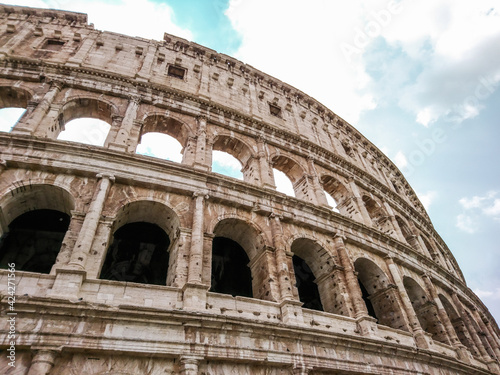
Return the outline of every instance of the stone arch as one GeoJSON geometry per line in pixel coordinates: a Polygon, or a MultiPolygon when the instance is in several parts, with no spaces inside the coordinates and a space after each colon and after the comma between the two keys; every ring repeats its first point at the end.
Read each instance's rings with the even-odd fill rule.
{"type": "Polygon", "coordinates": [[[337,208],[342,215],[349,216],[350,206],[350,199],[352,195],[348,188],[337,178],[329,174],[325,174],[321,176],[320,180],[324,190],[327,193],[334,199],[337,204],[337,208]]]}
{"type": "Polygon", "coordinates": [[[431,242],[424,234],[420,234],[421,238],[424,245],[431,257],[433,261],[438,262],[436,263],[441,263],[441,262],[437,253],[434,246],[431,245],[431,242]]]}
{"type": "Polygon", "coordinates": [[[212,274],[211,290],[234,295],[240,295],[264,299],[269,290],[268,281],[270,271],[265,264],[265,260],[261,255],[265,247],[265,241],[259,229],[253,224],[237,218],[223,218],[214,226],[213,231],[214,238],[212,243],[211,276],[212,274]],[[239,283],[241,287],[235,288],[226,284],[232,280],[239,283]]]}
{"type": "Polygon", "coordinates": [[[153,112],[144,116],[143,123],[139,136],[139,140],[144,134],[153,132],[165,134],[174,138],[185,148],[190,137],[193,137],[193,132],[190,126],[184,122],[171,116],[158,112],[153,112]]]}
{"type": "Polygon", "coordinates": [[[293,254],[294,276],[300,301],[304,303],[303,307],[330,312],[336,314],[348,316],[348,310],[340,286],[342,283],[340,279],[341,275],[333,257],[319,241],[302,236],[293,239],[290,248],[293,254]]]}
{"type": "Polygon", "coordinates": [[[358,258],[354,263],[355,270],[358,274],[358,281],[360,285],[363,297],[369,314],[378,320],[379,324],[388,326],[394,328],[409,331],[405,321],[402,308],[399,302],[397,289],[395,285],[390,283],[389,279],[383,270],[374,262],[366,258],[358,258]]]}
{"type": "Polygon", "coordinates": [[[378,229],[385,233],[390,235],[394,235],[394,227],[391,221],[391,219],[382,203],[377,199],[367,194],[362,194],[362,200],[364,204],[370,218],[373,226],[378,229]]]}
{"type": "MultiPolygon", "coordinates": [[[[55,135],[59,139],[74,141],[81,143],[103,146],[113,124],[113,117],[119,112],[114,103],[102,98],[97,98],[82,96],[77,97],[69,98],[62,107],[57,118],[58,126],[55,127],[56,131],[55,135]],[[65,128],[72,120],[85,120],[90,119],[99,120],[107,124],[98,123],[91,127],[92,130],[87,129],[83,134],[79,134],[76,140],[74,132],[70,137],[59,138],[68,134],[62,133],[66,130],[65,128]]],[[[70,125],[87,126],[89,121],[82,123],[74,123],[70,125]]]]}
{"type": "Polygon", "coordinates": [[[423,330],[431,334],[434,340],[449,344],[449,342],[445,328],[439,318],[436,304],[430,300],[427,294],[421,286],[413,279],[409,277],[403,277],[403,283],[416,315],[423,330]]]}
{"type": "Polygon", "coordinates": [[[270,159],[272,167],[284,173],[288,177],[292,184],[295,196],[297,198],[309,201],[314,201],[314,198],[312,196],[312,190],[309,185],[309,181],[307,177],[304,169],[300,163],[291,158],[287,156],[281,155],[275,155],[270,159]]]}
{"type": "Polygon", "coordinates": [[[39,184],[23,185],[19,183],[17,188],[9,191],[0,199],[0,228],[1,232],[0,249],[0,263],[3,268],[6,263],[14,262],[18,270],[49,273],[56,260],[61,248],[71,220],[71,212],[75,207],[75,201],[72,195],[66,190],[58,186],[47,184],[39,184]]]}
{"type": "Polygon", "coordinates": [[[0,85],[0,108],[27,108],[29,102],[33,96],[33,92],[32,92],[26,88],[12,85],[0,85]]]}
{"type": "Polygon", "coordinates": [[[113,116],[118,114],[118,109],[114,103],[101,97],[98,99],[91,97],[80,96],[69,98],[63,105],[58,118],[59,124],[61,128],[67,123],[72,120],[80,118],[95,118],[106,122],[111,125],[113,116]]]}
{"type": "Polygon", "coordinates": [[[457,311],[456,307],[454,305],[447,297],[440,293],[438,296],[448,316],[459,339],[461,343],[467,347],[471,351],[473,355],[478,356],[480,355],[475,346],[470,336],[466,326],[462,318],[457,311]]]}
{"type": "Polygon", "coordinates": [[[171,285],[173,274],[168,270],[173,269],[177,253],[180,222],[179,216],[168,206],[160,202],[149,200],[135,200],[119,208],[114,219],[109,238],[105,258],[101,260],[102,264],[100,278],[119,281],[128,281],[159,285],[171,285]]]}
{"type": "Polygon", "coordinates": [[[231,135],[219,134],[214,137],[212,147],[212,151],[222,151],[228,153],[239,161],[242,167],[243,180],[250,183],[258,184],[260,180],[260,172],[257,158],[249,145],[244,141],[231,135]]]}
{"type": "Polygon", "coordinates": [[[25,88],[11,85],[7,86],[0,85],[0,110],[2,110],[2,115],[4,119],[9,118],[10,120],[5,122],[2,128],[5,132],[8,128],[6,124],[12,129],[20,120],[22,116],[26,116],[28,104],[33,96],[32,92],[25,88]]]}

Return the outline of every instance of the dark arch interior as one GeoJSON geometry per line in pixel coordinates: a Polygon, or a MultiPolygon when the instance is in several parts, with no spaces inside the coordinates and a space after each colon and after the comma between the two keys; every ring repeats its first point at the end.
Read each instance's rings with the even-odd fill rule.
{"type": "Polygon", "coordinates": [[[45,209],[41,209],[28,212],[21,215],[11,222],[9,226],[9,232],[4,235],[0,242],[0,263],[2,268],[6,268],[8,263],[15,263],[17,270],[44,273],[49,273],[55,262],[70,221],[70,216],[60,211],[45,209]]]}
{"type": "Polygon", "coordinates": [[[252,288],[252,279],[250,267],[248,267],[249,259],[243,248],[236,242],[228,238],[222,237],[216,237],[213,239],[212,254],[212,264],[211,287],[210,291],[219,293],[228,294],[235,296],[253,297],[252,288]]]}
{"type": "Polygon", "coordinates": [[[362,294],[362,298],[364,301],[369,315],[374,318],[378,320],[378,318],[376,315],[375,310],[371,301],[369,297],[370,296],[368,292],[361,281],[358,278],[358,283],[359,283],[362,294]]]}
{"type": "Polygon", "coordinates": [[[124,225],[114,233],[113,241],[108,250],[105,262],[102,269],[100,279],[123,281],[159,285],[166,285],[166,280],[169,261],[168,249],[170,244],[170,239],[163,229],[154,224],[143,222],[135,222],[124,225]]]}
{"type": "Polygon", "coordinates": [[[315,276],[305,261],[297,255],[293,255],[292,260],[295,274],[296,284],[298,291],[300,301],[303,302],[303,307],[305,308],[323,311],[323,309],[317,284],[314,282],[315,276]]]}

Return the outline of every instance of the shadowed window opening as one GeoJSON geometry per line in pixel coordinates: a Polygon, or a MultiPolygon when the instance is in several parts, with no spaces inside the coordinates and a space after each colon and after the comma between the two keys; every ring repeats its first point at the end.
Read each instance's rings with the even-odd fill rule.
{"type": "Polygon", "coordinates": [[[168,69],[167,73],[169,77],[170,76],[180,79],[184,79],[185,73],[185,69],[171,65],[169,67],[168,65],[168,69]]]}
{"type": "Polygon", "coordinates": [[[50,40],[47,40],[43,47],[43,49],[54,51],[60,51],[65,43],[64,41],[58,40],[48,39],[50,40]]]}
{"type": "Polygon", "coordinates": [[[145,222],[135,222],[124,225],[114,233],[113,241],[108,250],[105,262],[100,277],[101,279],[132,282],[157,285],[166,285],[167,272],[168,268],[169,260],[168,248],[170,244],[170,240],[167,234],[157,225],[145,222]]]}
{"type": "Polygon", "coordinates": [[[317,284],[314,282],[315,278],[314,274],[304,260],[297,255],[293,255],[292,258],[298,292],[300,301],[303,302],[303,307],[306,308],[320,311],[324,311],[323,309],[317,284]]]}
{"type": "Polygon", "coordinates": [[[223,237],[216,237],[213,239],[212,254],[212,266],[211,287],[210,291],[218,293],[229,294],[233,296],[253,297],[252,288],[252,280],[250,267],[248,267],[249,259],[243,248],[236,242],[230,239],[223,237]]]}
{"type": "Polygon", "coordinates": [[[271,104],[269,104],[270,110],[271,115],[281,118],[281,108],[275,105],[271,104]]]}
{"type": "Polygon", "coordinates": [[[9,226],[9,231],[0,241],[0,263],[2,268],[6,268],[7,263],[16,263],[16,270],[44,273],[48,274],[55,262],[63,241],[66,232],[69,226],[70,216],[57,210],[42,209],[28,212],[21,215],[14,220],[9,226]]]}
{"type": "Polygon", "coordinates": [[[370,296],[368,292],[360,280],[358,278],[358,283],[359,283],[362,294],[362,298],[365,303],[368,313],[370,316],[378,320],[377,316],[376,316],[374,308],[369,297],[370,296]]]}

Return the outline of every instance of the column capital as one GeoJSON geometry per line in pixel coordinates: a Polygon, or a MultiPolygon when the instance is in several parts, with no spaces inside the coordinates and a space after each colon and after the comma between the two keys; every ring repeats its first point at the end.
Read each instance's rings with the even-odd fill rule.
{"type": "Polygon", "coordinates": [[[100,173],[96,175],[96,177],[98,180],[101,179],[107,179],[111,181],[112,183],[115,182],[115,176],[111,174],[107,173],[100,173]]]}
{"type": "Polygon", "coordinates": [[[211,197],[208,194],[208,192],[203,190],[201,190],[193,192],[192,197],[196,199],[196,198],[201,197],[204,199],[202,200],[207,200],[211,197]]]}

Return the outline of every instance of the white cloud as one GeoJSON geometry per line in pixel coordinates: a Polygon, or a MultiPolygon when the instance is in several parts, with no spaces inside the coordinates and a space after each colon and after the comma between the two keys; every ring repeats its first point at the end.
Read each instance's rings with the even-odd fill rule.
{"type": "Polygon", "coordinates": [[[281,192],[290,196],[295,196],[295,191],[294,193],[293,185],[289,178],[286,175],[286,174],[276,169],[273,169],[273,173],[277,191],[281,192]]]}
{"type": "Polygon", "coordinates": [[[349,121],[355,123],[362,111],[373,109],[382,102],[392,100],[415,115],[415,120],[426,126],[444,117],[455,122],[476,116],[483,107],[482,101],[493,92],[500,81],[500,51],[497,47],[500,39],[500,14],[495,10],[496,0],[438,0],[430,2],[400,1],[398,11],[389,12],[392,1],[373,1],[327,2],[319,0],[303,1],[278,0],[271,2],[264,0],[231,0],[226,14],[242,37],[242,44],[236,57],[294,86],[312,96],[349,121]],[[375,61],[370,60],[374,53],[373,48],[382,39],[388,44],[382,51],[382,56],[375,61]],[[378,85],[373,83],[369,70],[377,69],[387,78],[378,85]],[[393,63],[394,56],[384,55],[390,47],[407,57],[393,63]],[[353,50],[346,59],[345,45],[350,45],[353,50]]]}
{"type": "Polygon", "coordinates": [[[2,108],[0,111],[0,131],[5,132],[9,132],[16,123],[20,117],[24,114],[25,110],[24,108],[2,108]]]}
{"type": "Polygon", "coordinates": [[[484,299],[493,299],[500,300],[500,288],[498,288],[494,291],[487,291],[479,289],[474,289],[474,292],[479,298],[484,299]]]}
{"type": "Polygon", "coordinates": [[[456,221],[456,227],[465,232],[471,234],[475,233],[478,229],[478,225],[476,221],[472,217],[465,214],[461,214],[457,216],[456,221]]]}
{"type": "Polygon", "coordinates": [[[152,132],[142,135],[140,144],[137,146],[136,153],[140,154],[178,162],[182,162],[182,145],[174,138],[166,134],[152,132]]]}
{"type": "Polygon", "coordinates": [[[418,193],[417,191],[417,195],[422,203],[426,210],[428,210],[430,206],[437,196],[437,192],[435,191],[429,191],[424,194],[418,193]]]}
{"type": "Polygon", "coordinates": [[[500,216],[500,199],[495,199],[492,206],[487,207],[483,209],[483,213],[484,213],[489,216],[500,216]]]}
{"type": "Polygon", "coordinates": [[[402,151],[398,151],[395,156],[394,159],[395,164],[399,167],[398,168],[402,169],[408,165],[408,162],[406,157],[402,151]]]}
{"type": "Polygon", "coordinates": [[[110,125],[104,121],[92,118],[81,118],[70,121],[65,125],[65,130],[60,133],[57,139],[70,141],[97,146],[103,146],[110,128],[110,125]]]}
{"type": "Polygon", "coordinates": [[[163,40],[163,34],[166,32],[192,41],[192,32],[176,25],[173,20],[174,16],[173,10],[166,4],[162,2],[155,2],[147,0],[119,0],[107,3],[95,0],[48,0],[44,1],[38,0],[19,0],[8,2],[15,5],[60,9],[79,12],[88,14],[88,22],[93,23],[96,29],[104,31],[111,31],[132,36],[138,36],[144,38],[158,40],[163,40]]]}

